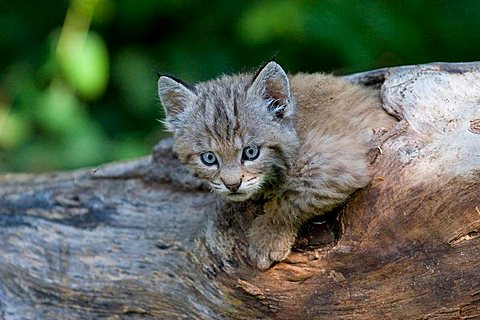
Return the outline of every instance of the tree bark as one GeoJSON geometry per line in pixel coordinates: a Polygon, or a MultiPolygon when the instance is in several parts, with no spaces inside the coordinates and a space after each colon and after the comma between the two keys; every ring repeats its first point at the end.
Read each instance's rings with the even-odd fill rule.
{"type": "Polygon", "coordinates": [[[310,222],[301,231],[293,251],[287,260],[262,273],[251,266],[246,255],[246,232],[255,215],[261,214],[262,203],[229,204],[222,201],[188,173],[172,154],[170,140],[160,141],[150,157],[66,173],[30,174],[7,174],[0,177],[0,319],[388,319],[480,319],[480,131],[480,63],[435,64],[383,69],[344,77],[348,80],[378,88],[386,110],[400,120],[391,131],[379,133],[371,151],[373,179],[369,186],[355,193],[345,205],[324,217],[310,222]]]}

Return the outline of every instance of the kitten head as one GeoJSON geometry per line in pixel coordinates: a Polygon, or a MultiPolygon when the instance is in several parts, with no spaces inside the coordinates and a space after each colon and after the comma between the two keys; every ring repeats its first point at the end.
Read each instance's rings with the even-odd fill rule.
{"type": "Polygon", "coordinates": [[[244,201],[268,185],[278,188],[283,173],[291,166],[298,143],[293,121],[295,106],[290,90],[288,77],[282,68],[276,62],[272,61],[263,66],[256,74],[242,74],[222,77],[206,82],[191,86],[171,77],[161,76],[158,82],[158,92],[166,114],[165,125],[174,135],[174,150],[180,159],[196,176],[206,180],[212,189],[227,199],[234,201],[244,201]]]}

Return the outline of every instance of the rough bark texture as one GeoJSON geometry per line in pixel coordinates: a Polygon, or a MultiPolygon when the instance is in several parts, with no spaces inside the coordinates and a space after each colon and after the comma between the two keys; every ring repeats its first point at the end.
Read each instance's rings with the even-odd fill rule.
{"type": "Polygon", "coordinates": [[[261,212],[261,203],[227,204],[208,191],[181,166],[172,154],[170,140],[165,140],[155,147],[152,157],[72,172],[35,175],[0,175],[0,318],[7,319],[329,319],[480,319],[480,63],[450,64],[440,63],[379,70],[345,77],[350,81],[379,87],[386,109],[400,120],[396,127],[379,138],[371,153],[374,178],[369,186],[353,195],[348,203],[326,217],[312,222],[304,227],[293,252],[288,259],[265,272],[256,271],[247,260],[245,234],[254,216],[261,212]]]}

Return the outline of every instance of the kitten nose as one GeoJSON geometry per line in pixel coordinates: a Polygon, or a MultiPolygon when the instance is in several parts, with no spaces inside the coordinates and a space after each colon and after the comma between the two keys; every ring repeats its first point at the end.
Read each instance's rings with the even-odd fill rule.
{"type": "Polygon", "coordinates": [[[235,192],[239,190],[241,183],[241,181],[237,182],[239,183],[228,184],[224,183],[227,188],[232,192],[235,192]]]}

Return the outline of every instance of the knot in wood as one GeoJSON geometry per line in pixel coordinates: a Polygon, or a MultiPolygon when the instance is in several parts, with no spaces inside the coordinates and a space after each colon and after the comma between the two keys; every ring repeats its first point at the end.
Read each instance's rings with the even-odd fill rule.
{"type": "Polygon", "coordinates": [[[475,134],[480,134],[480,119],[475,119],[470,121],[469,131],[475,134]]]}

